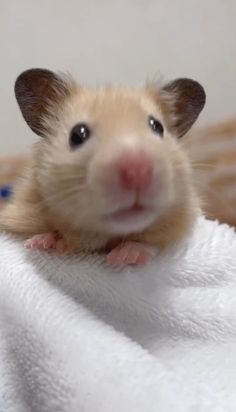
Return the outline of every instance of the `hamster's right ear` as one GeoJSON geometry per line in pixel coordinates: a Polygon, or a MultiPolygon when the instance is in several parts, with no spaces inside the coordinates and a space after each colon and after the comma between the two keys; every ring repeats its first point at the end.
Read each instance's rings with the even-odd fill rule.
{"type": "Polygon", "coordinates": [[[163,87],[160,92],[162,112],[166,118],[169,130],[178,138],[179,138],[186,134],[195,122],[204,107],[206,99],[206,95],[203,87],[196,81],[186,78],[179,78],[170,82],[163,87]]]}
{"type": "Polygon", "coordinates": [[[26,122],[33,131],[40,136],[45,137],[47,133],[46,127],[44,121],[45,117],[49,115],[54,105],[60,104],[71,92],[71,85],[63,78],[49,70],[36,68],[38,69],[33,69],[27,70],[20,74],[16,80],[15,85],[15,96],[23,116],[26,122]]]}

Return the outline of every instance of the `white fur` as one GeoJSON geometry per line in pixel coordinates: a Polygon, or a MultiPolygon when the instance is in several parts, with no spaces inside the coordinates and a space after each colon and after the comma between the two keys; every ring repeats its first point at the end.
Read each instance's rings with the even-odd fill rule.
{"type": "Polygon", "coordinates": [[[236,412],[235,380],[236,376],[236,263],[235,255],[236,237],[233,229],[200,218],[194,232],[189,239],[156,257],[151,265],[138,269],[112,270],[104,265],[103,258],[94,255],[89,258],[78,257],[65,259],[38,252],[33,253],[24,250],[22,243],[4,235],[0,237],[1,256],[0,267],[0,411],[23,412],[112,412],[128,411],[136,412],[236,412]]]}

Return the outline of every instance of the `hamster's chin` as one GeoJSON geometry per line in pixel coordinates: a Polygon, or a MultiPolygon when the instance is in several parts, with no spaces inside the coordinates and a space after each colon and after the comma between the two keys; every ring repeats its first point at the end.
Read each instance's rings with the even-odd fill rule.
{"type": "Polygon", "coordinates": [[[127,235],[131,233],[137,233],[144,230],[152,224],[153,224],[156,218],[156,213],[154,213],[154,210],[147,207],[137,206],[132,206],[132,207],[119,210],[111,214],[106,216],[105,221],[105,225],[107,230],[111,233],[117,235],[127,235]]]}

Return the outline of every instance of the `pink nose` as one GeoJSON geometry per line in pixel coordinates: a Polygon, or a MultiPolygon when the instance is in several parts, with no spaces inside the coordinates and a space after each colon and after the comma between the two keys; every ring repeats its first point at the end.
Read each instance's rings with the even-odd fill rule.
{"type": "Polygon", "coordinates": [[[131,190],[142,190],[146,188],[151,184],[153,176],[153,168],[151,160],[142,154],[140,155],[125,156],[118,164],[118,167],[121,186],[126,189],[131,190]]]}

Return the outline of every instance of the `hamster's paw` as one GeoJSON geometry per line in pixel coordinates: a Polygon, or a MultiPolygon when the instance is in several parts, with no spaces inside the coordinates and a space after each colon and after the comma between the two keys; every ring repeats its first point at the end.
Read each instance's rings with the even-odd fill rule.
{"type": "Polygon", "coordinates": [[[112,249],[108,254],[106,259],[108,264],[113,265],[144,265],[150,260],[153,255],[146,246],[141,243],[136,242],[132,241],[128,241],[121,244],[112,249]]]}
{"type": "Polygon", "coordinates": [[[64,242],[63,238],[58,235],[58,234],[51,232],[48,233],[38,234],[29,239],[25,242],[25,246],[27,249],[40,250],[47,250],[54,249],[57,253],[62,254],[65,252],[66,248],[65,242],[64,242]]]}

